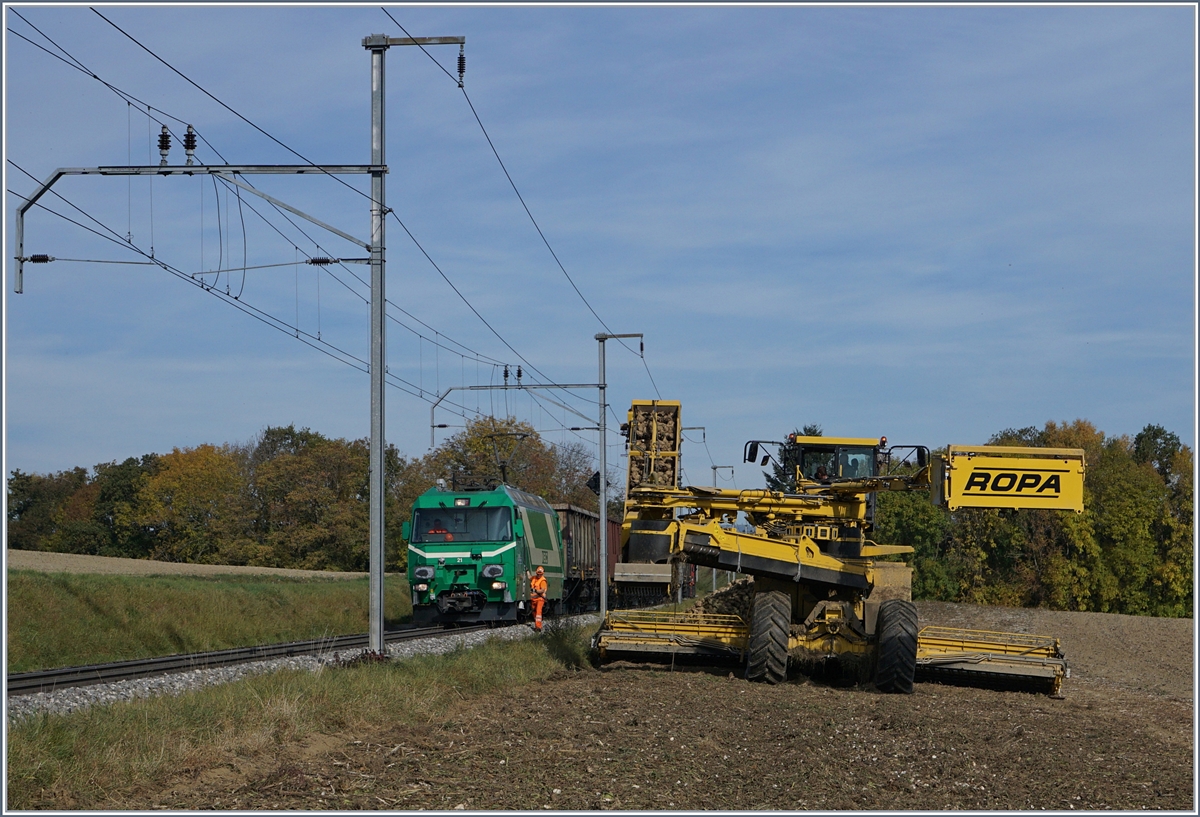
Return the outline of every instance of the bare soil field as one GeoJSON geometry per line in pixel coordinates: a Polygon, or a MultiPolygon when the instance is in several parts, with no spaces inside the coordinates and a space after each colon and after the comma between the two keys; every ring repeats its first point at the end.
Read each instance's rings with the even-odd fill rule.
{"type": "Polygon", "coordinates": [[[284,747],[270,759],[230,758],[226,766],[182,777],[138,802],[113,803],[118,807],[338,809],[770,809],[893,810],[1144,809],[1194,811],[1192,621],[989,608],[919,603],[923,623],[998,629],[1024,626],[1061,637],[1073,670],[1062,697],[918,683],[912,696],[882,695],[869,688],[831,686],[799,677],[777,687],[744,682],[736,668],[614,664],[597,671],[565,672],[548,682],[504,695],[462,701],[451,719],[414,728],[382,725],[366,732],[325,736],[309,745],[284,747]]]}
{"type": "Polygon", "coordinates": [[[921,623],[1058,636],[1073,670],[1061,697],[921,683],[912,695],[882,695],[869,687],[835,686],[796,675],[784,685],[749,684],[735,667],[616,663],[598,670],[566,671],[544,683],[513,689],[509,694],[463,699],[446,721],[411,727],[384,723],[363,732],[321,735],[297,745],[282,745],[271,756],[229,757],[219,767],[183,770],[158,790],[120,796],[105,808],[138,809],[749,809],[896,810],[1145,809],[1195,812],[1193,620],[1165,619],[917,602],[921,623]]]}

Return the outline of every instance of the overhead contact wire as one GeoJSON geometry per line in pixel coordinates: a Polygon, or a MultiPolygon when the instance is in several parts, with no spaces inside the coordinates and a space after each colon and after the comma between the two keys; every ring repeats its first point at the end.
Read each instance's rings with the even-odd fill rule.
{"type": "MultiPolygon", "coordinates": [[[[148,103],[108,82],[93,72],[51,38],[31,23],[14,9],[9,9],[16,15],[69,58],[69,60],[56,54],[11,28],[6,29],[12,34],[72,68],[94,79],[112,91],[129,104],[135,102],[166,117],[182,125],[190,123],[148,103]]],[[[196,135],[223,163],[228,164],[228,162],[200,131],[193,129],[196,135]]],[[[151,117],[160,125],[167,124],[156,118],[151,117]]],[[[175,138],[181,138],[177,133],[170,131],[175,138]]]]}
{"type": "MultiPolygon", "coordinates": [[[[506,167],[469,97],[465,88],[428,50],[418,43],[422,51],[453,81],[458,85],[478,125],[509,183],[538,234],[550,253],[558,267],[590,312],[609,334],[614,334],[607,324],[595,310],[566,270],[532,213],[506,167]]],[[[656,393],[661,400],[661,395],[645,361],[644,354],[639,354],[656,393]]],[[[386,8],[380,8],[411,40],[413,36],[391,15],[386,8]]],[[[630,346],[620,338],[615,338],[624,348],[635,354],[630,346]]]]}
{"type": "Polygon", "coordinates": [[[361,196],[370,199],[370,195],[358,189],[339,177],[321,168],[313,162],[256,124],[192,80],[168,62],[98,11],[93,7],[88,7],[98,16],[180,77],[214,101],[275,143],[317,170],[323,172],[339,183],[361,196]]]}

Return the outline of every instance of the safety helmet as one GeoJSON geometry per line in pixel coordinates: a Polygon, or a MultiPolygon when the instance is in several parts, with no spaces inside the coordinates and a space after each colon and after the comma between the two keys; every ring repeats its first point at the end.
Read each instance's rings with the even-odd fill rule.
{"type": "Polygon", "coordinates": [[[538,566],[535,572],[539,575],[543,575],[545,571],[543,566],[538,566]]]}

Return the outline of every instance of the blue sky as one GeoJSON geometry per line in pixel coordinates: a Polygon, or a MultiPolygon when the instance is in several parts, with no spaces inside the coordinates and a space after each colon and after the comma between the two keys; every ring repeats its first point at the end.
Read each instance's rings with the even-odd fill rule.
{"type": "MultiPolygon", "coordinates": [[[[712,483],[711,465],[738,465],[732,480],[743,488],[762,484],[757,467],[740,464],[742,443],[817,422],[830,434],[930,445],[981,443],[1000,429],[1085,418],[1112,436],[1160,423],[1195,446],[1196,23],[1194,7],[389,7],[413,36],[466,35],[466,92],[560,261],[612,332],[644,332],[646,361],[609,342],[610,428],[634,399],[680,399],[690,432],[683,462],[691,483],[712,483]]],[[[155,267],[69,262],[27,267],[24,295],[13,295],[13,193],[5,197],[5,468],[42,473],[212,442],[246,442],[268,425],[305,425],[332,437],[368,436],[368,377],[155,267]]],[[[470,303],[538,372],[526,381],[595,383],[599,324],[560,271],[509,186],[457,85],[416,48],[391,48],[387,58],[387,203],[470,303]]],[[[369,57],[360,40],[371,33],[402,34],[378,7],[97,7],[104,15],[226,104],[310,160],[331,165],[369,162],[369,57]]],[[[296,158],[202,94],[85,7],[6,6],[4,155],[41,180],[58,167],[159,163],[145,115],[96,81],[10,33],[55,50],[15,10],[105,81],[192,125],[232,164],[296,163],[296,158]]],[[[307,255],[361,256],[353,245],[305,226],[320,251],[256,198],[244,198],[245,243],[235,197],[222,191],[220,238],[212,181],[87,178],[62,180],[54,191],[157,258],[241,295],[240,301],[360,358],[367,358],[366,266],[333,268],[340,280],[299,263],[307,255]],[[243,263],[271,269],[210,274],[243,263]]],[[[501,383],[497,360],[529,370],[461,301],[393,219],[387,224],[388,294],[400,322],[388,324],[389,372],[412,385],[387,391],[387,438],[410,457],[428,450],[431,396],[450,387],[501,383]]],[[[367,198],[332,180],[252,177],[255,186],[365,241],[370,236],[367,198]]],[[[36,209],[26,221],[26,252],[93,261],[143,258],[36,209]]],[[[597,433],[560,430],[586,422],[529,393],[508,395],[508,413],[531,422],[552,442],[597,442],[597,433]]],[[[505,412],[502,392],[450,396],[472,410],[505,412]]],[[[26,195],[36,183],[6,161],[6,188],[26,195]]],[[[582,391],[568,404],[594,418],[595,392],[582,391]]],[[[622,467],[620,437],[610,429],[610,463],[622,467]]],[[[432,50],[453,74],[458,49],[432,50]]],[[[439,409],[437,423],[461,424],[462,417],[439,409]]],[[[45,204],[81,218],[51,195],[45,204]]]]}

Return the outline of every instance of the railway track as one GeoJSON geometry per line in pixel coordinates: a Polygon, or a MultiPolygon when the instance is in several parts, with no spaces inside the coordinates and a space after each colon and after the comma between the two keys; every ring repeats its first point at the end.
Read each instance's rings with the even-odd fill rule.
{"type": "MultiPolygon", "coordinates": [[[[11,674],[7,675],[7,692],[10,696],[52,691],[65,688],[116,682],[191,670],[206,669],[270,659],[367,649],[370,637],[366,633],[313,640],[162,657],[11,674]]],[[[460,627],[450,630],[439,627],[411,628],[384,632],[385,643],[389,643],[486,629],[486,625],[460,627]]]]}

